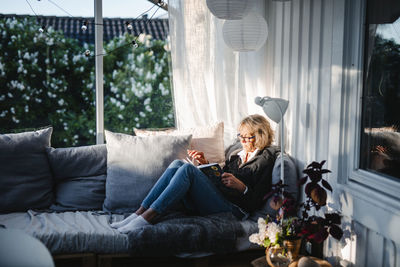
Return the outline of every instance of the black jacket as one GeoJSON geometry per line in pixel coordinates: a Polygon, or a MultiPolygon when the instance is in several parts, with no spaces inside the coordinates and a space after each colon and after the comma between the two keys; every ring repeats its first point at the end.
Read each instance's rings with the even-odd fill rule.
{"type": "Polygon", "coordinates": [[[270,146],[261,150],[250,160],[243,165],[240,158],[237,154],[241,149],[232,152],[226,161],[223,171],[231,173],[243,182],[248,188],[248,190],[245,195],[237,191],[237,193],[232,193],[227,190],[221,190],[224,195],[228,200],[237,205],[246,211],[251,212],[258,209],[262,205],[264,196],[271,190],[272,184],[272,172],[276,157],[277,152],[279,152],[278,148],[274,146],[270,146]]]}

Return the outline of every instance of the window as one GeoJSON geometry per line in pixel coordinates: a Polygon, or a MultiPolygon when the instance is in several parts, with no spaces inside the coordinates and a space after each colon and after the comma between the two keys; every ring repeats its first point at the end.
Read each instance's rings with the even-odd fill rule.
{"type": "MultiPolygon", "coordinates": [[[[115,0],[103,0],[104,11],[103,28],[104,49],[107,53],[104,57],[104,128],[111,131],[133,134],[134,128],[165,128],[175,126],[175,122],[171,87],[170,68],[170,52],[167,38],[168,32],[168,14],[160,7],[149,2],[147,7],[143,11],[149,10],[145,15],[135,18],[130,17],[122,18],[109,18],[107,10],[114,5],[115,0]]],[[[120,5],[121,13],[126,5],[120,5]]]]}
{"type": "MultiPolygon", "coordinates": [[[[95,95],[94,58],[85,56],[85,50],[93,50],[94,39],[90,28],[85,32],[81,31],[80,20],[66,17],[47,15],[20,15],[26,13],[17,9],[7,11],[14,15],[0,14],[0,132],[2,133],[32,130],[51,125],[53,129],[51,144],[55,147],[62,147],[93,144],[96,142],[95,135],[95,95]]],[[[40,11],[43,7],[42,3],[32,3],[32,10],[40,11]]],[[[51,2],[47,2],[45,6],[51,6],[51,2]]]]}
{"type": "Polygon", "coordinates": [[[378,173],[383,175],[400,179],[400,5],[397,1],[385,0],[387,1],[373,0],[367,1],[367,11],[366,44],[364,66],[364,85],[362,107],[361,145],[360,158],[360,168],[366,170],[378,173]]]}
{"type": "Polygon", "coordinates": [[[53,147],[63,147],[96,144],[96,102],[95,58],[103,55],[104,87],[104,125],[107,130],[132,134],[134,128],[162,128],[175,126],[174,111],[171,86],[170,55],[168,40],[168,13],[161,9],[160,5],[155,5],[146,0],[128,2],[124,0],[103,0],[104,54],[95,55],[95,30],[93,1],[81,1],[77,0],[65,1],[24,1],[24,6],[14,1],[6,0],[10,3],[0,6],[0,28],[0,133],[18,132],[32,130],[50,125],[54,128],[51,143],[53,147]],[[138,47],[133,46],[132,41],[137,43],[138,47]],[[133,25],[128,27],[128,21],[133,25]]]}

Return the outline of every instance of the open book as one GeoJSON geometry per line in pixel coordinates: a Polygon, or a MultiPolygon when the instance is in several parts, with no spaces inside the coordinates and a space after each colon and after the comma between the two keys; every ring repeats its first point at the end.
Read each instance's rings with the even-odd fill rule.
{"type": "Polygon", "coordinates": [[[197,166],[197,168],[198,168],[210,178],[214,184],[222,184],[221,177],[223,171],[218,163],[212,163],[210,164],[205,164],[197,166]]]}
{"type": "Polygon", "coordinates": [[[207,175],[207,176],[217,188],[223,192],[227,193],[231,195],[236,195],[240,192],[232,188],[230,188],[226,186],[222,183],[221,176],[223,173],[223,171],[219,164],[215,163],[210,163],[212,164],[205,164],[197,166],[197,168],[207,175]]]}

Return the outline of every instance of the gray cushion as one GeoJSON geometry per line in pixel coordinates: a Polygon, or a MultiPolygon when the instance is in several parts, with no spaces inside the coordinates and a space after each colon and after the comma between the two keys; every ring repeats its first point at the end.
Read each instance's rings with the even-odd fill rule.
{"type": "Polygon", "coordinates": [[[52,202],[52,190],[53,182],[49,164],[46,153],[46,147],[50,147],[50,142],[52,131],[52,127],[41,130],[15,134],[0,134],[0,212],[24,211],[30,209],[48,208],[52,202]]]}
{"type": "Polygon", "coordinates": [[[104,210],[114,212],[133,212],[139,207],[142,201],[163,172],[174,159],[185,158],[187,154],[187,149],[191,140],[191,135],[175,136],[159,136],[139,137],[105,131],[107,146],[107,166],[106,197],[103,207],[104,210]]]}
{"type": "Polygon", "coordinates": [[[76,147],[64,148],[48,148],[47,151],[51,167],[55,180],[56,185],[55,190],[55,203],[50,208],[57,211],[74,210],[101,210],[105,195],[106,166],[107,154],[106,145],[97,145],[76,147]]]}
{"type": "MultiPolygon", "coordinates": [[[[289,186],[285,187],[285,191],[291,194],[294,199],[298,200],[299,192],[299,188],[297,184],[298,180],[298,175],[296,166],[292,158],[286,154],[283,155],[284,165],[284,183],[289,186]]],[[[277,213],[277,211],[271,208],[269,204],[272,200],[274,196],[272,196],[267,199],[262,207],[258,210],[252,213],[250,217],[251,220],[256,221],[260,217],[264,217],[268,215],[275,217],[277,213]]],[[[273,169],[272,176],[272,184],[276,184],[280,181],[281,167],[281,152],[276,159],[273,169]]]]}

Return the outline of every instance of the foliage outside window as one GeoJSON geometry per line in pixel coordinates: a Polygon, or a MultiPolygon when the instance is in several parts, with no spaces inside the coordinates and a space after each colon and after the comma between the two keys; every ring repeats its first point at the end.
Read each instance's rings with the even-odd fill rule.
{"type": "MultiPolygon", "coordinates": [[[[49,125],[53,125],[52,146],[60,147],[95,144],[96,125],[95,118],[95,77],[94,70],[95,56],[86,57],[83,53],[87,50],[94,51],[94,44],[80,44],[76,39],[66,38],[62,32],[57,32],[48,27],[44,33],[40,33],[35,18],[0,18],[0,133],[13,132],[35,129],[49,125]]],[[[174,118],[168,61],[169,53],[164,47],[167,41],[152,40],[148,37],[138,41],[140,47],[134,50],[126,45],[134,37],[126,35],[114,39],[103,45],[107,54],[104,58],[105,125],[108,130],[132,133],[133,128],[162,127],[174,127],[174,118]]]]}
{"type": "Polygon", "coordinates": [[[360,168],[379,173],[387,176],[400,178],[400,60],[400,4],[394,6],[386,5],[380,1],[368,1],[366,45],[364,65],[365,70],[362,112],[361,144],[360,159],[360,168]]]}
{"type": "Polygon", "coordinates": [[[39,27],[35,19],[27,17],[22,19],[4,18],[0,20],[1,37],[0,42],[0,129],[1,133],[29,130],[35,129],[49,125],[53,126],[52,146],[67,146],[93,143],[95,138],[90,130],[95,128],[94,81],[94,64],[81,52],[91,48],[87,45],[81,46],[76,39],[65,38],[61,32],[55,32],[51,27],[42,33],[38,31],[39,27]]]}
{"type": "Polygon", "coordinates": [[[105,104],[104,112],[105,116],[105,128],[117,132],[133,133],[133,128],[160,128],[173,127],[175,123],[170,81],[170,55],[166,41],[152,39],[150,35],[141,34],[138,38],[127,34],[109,42],[105,47],[106,52],[111,51],[126,44],[130,44],[132,40],[137,39],[138,47],[127,46],[122,49],[118,49],[104,57],[104,78],[105,82],[104,86],[105,104]]]}

